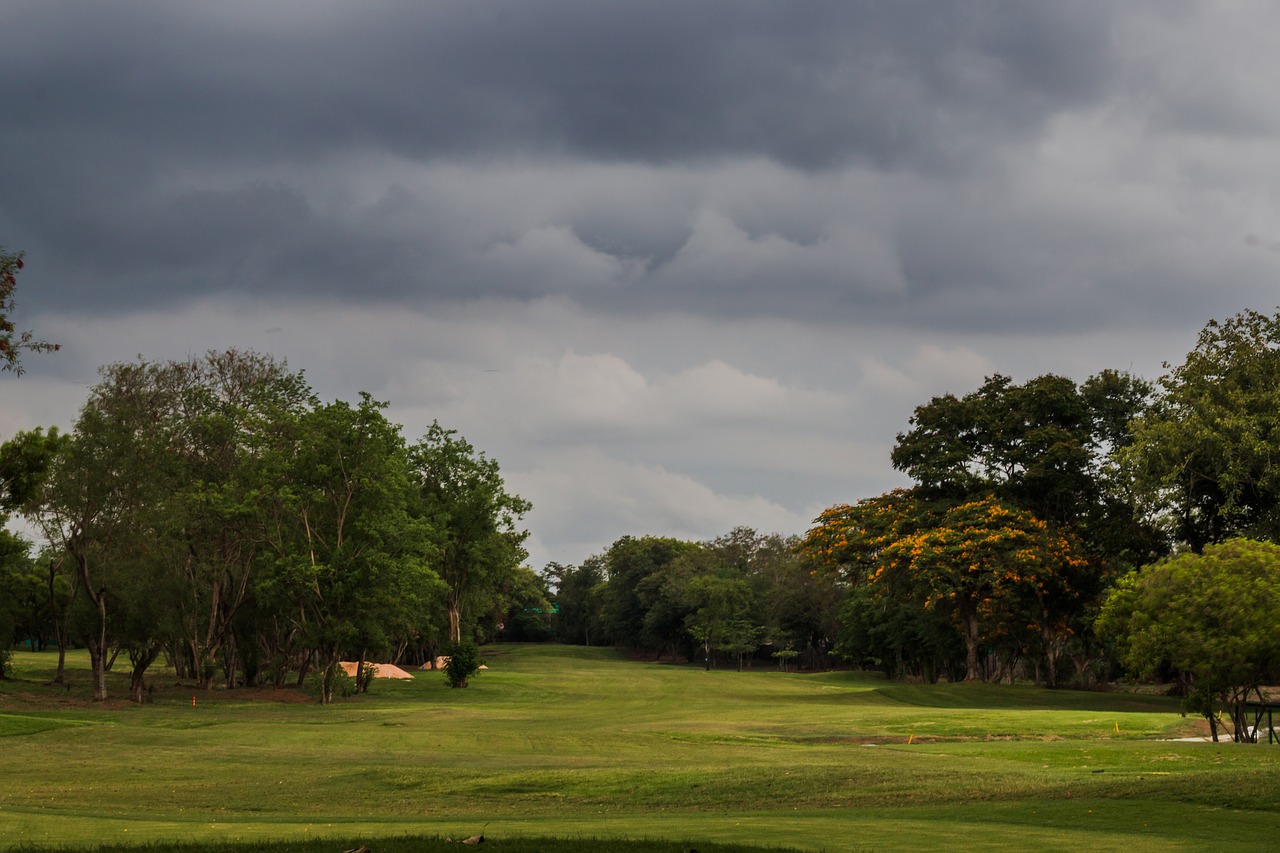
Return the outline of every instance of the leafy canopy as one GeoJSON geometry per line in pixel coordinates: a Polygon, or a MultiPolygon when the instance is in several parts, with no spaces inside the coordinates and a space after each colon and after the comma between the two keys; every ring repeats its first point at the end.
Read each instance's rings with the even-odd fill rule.
{"type": "Polygon", "coordinates": [[[1126,576],[1109,595],[1099,620],[1099,628],[1115,641],[1121,659],[1134,674],[1149,675],[1166,665],[1191,676],[1193,683],[1187,706],[1212,718],[1223,704],[1231,708],[1239,737],[1243,722],[1242,706],[1250,694],[1280,675],[1280,545],[1239,538],[1206,547],[1202,554],[1185,552],[1126,576]]]}

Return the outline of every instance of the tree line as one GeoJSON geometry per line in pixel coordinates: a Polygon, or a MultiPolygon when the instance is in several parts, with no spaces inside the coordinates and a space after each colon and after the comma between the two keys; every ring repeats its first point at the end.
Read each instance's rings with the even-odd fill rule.
{"type": "Polygon", "coordinates": [[[702,661],[708,669],[725,659],[740,668],[763,655],[785,668],[795,661],[816,669],[830,665],[831,639],[838,634],[837,596],[829,580],[814,572],[797,553],[798,538],[738,528],[720,537],[703,543],[654,536],[624,537],[578,566],[550,563],[545,571],[556,603],[555,631],[561,642],[629,647],[645,655],[702,661]]]}
{"type": "Polygon", "coordinates": [[[804,536],[791,540],[740,530],[703,544],[650,537],[622,539],[578,567],[552,564],[547,571],[557,591],[559,637],[568,642],[622,644],[653,653],[748,661],[760,655],[822,667],[832,656],[897,677],[989,681],[1027,677],[1050,687],[1067,682],[1083,687],[1127,671],[1177,680],[1194,710],[1214,718],[1225,707],[1236,737],[1246,731],[1245,701],[1280,676],[1280,558],[1275,557],[1280,536],[1280,316],[1249,311],[1206,325],[1186,359],[1153,383],[1124,371],[1107,370],[1080,382],[1052,373],[1021,383],[997,374],[969,393],[940,395],[917,407],[893,448],[890,463],[914,481],[910,487],[826,509],[804,536]]]}
{"type": "Polygon", "coordinates": [[[122,654],[130,665],[132,699],[143,701],[147,668],[163,653],[181,676],[202,685],[281,684],[316,673],[321,702],[331,701],[343,658],[364,662],[373,654],[411,661],[432,660],[446,645],[483,637],[501,617],[513,589],[545,605],[540,585],[525,577],[522,519],[530,504],[506,490],[497,463],[436,422],[412,444],[384,414],[385,404],[363,393],[357,401],[320,402],[301,374],[262,354],[232,350],[180,361],[119,363],[104,368],[70,432],[38,429],[18,434],[0,447],[0,510],[20,513],[38,529],[48,546],[38,555],[11,533],[0,539],[0,629],[11,639],[59,647],[58,681],[63,678],[62,654],[73,641],[88,647],[96,699],[107,698],[106,672],[122,654]]]}
{"type": "Polygon", "coordinates": [[[0,446],[0,510],[23,513],[50,545],[37,557],[13,535],[0,536],[0,630],[13,639],[89,647],[97,695],[105,695],[105,669],[123,652],[132,666],[134,698],[140,698],[147,666],[163,653],[182,675],[204,683],[277,683],[319,671],[326,702],[339,658],[431,659],[449,640],[504,638],[625,646],[641,653],[743,667],[758,661],[823,669],[838,660],[908,678],[1089,684],[1128,671],[1174,679],[1200,714],[1226,709],[1235,737],[1246,731],[1246,700],[1280,675],[1280,645],[1269,626],[1280,620],[1280,364],[1280,317],[1250,311],[1206,325],[1186,359],[1155,382],[1110,369],[1080,382],[1052,373],[1020,383],[998,374],[964,395],[942,394],[917,407],[889,456],[912,486],[826,509],[802,537],[739,529],[707,542],[627,535],[577,566],[551,563],[538,575],[524,565],[522,518],[530,505],[505,489],[496,462],[438,423],[411,445],[372,398],[322,404],[299,374],[263,355],[232,351],[181,361],[107,366],[69,434],[33,429],[0,446]]]}
{"type": "Polygon", "coordinates": [[[1156,522],[1145,511],[1113,459],[1132,443],[1129,426],[1148,407],[1153,387],[1127,374],[1107,371],[1080,384],[1061,376],[1043,376],[1021,385],[997,375],[969,395],[938,397],[916,409],[908,431],[898,436],[891,462],[917,482],[914,487],[826,509],[803,537],[764,536],[742,528],[703,544],[651,537],[624,538],[578,567],[552,565],[561,640],[622,645],[714,663],[718,654],[749,661],[758,654],[819,668],[838,659],[903,677],[987,680],[1022,675],[1027,665],[1038,682],[1056,686],[1064,659],[1078,678],[1091,678],[1099,649],[1090,626],[1104,590],[1118,573],[1163,555],[1166,545],[1156,522]]]}

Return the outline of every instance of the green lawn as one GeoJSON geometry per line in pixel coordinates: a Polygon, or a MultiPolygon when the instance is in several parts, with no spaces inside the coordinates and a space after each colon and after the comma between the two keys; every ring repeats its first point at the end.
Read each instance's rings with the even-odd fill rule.
{"type": "Polygon", "coordinates": [[[917,850],[924,846],[1002,850],[1272,849],[1280,831],[1280,747],[1169,742],[1200,727],[1167,698],[984,685],[901,685],[859,673],[803,674],[719,671],[628,661],[610,651],[556,646],[500,646],[487,651],[490,667],[465,690],[449,690],[440,673],[421,673],[411,682],[378,682],[370,695],[324,707],[244,691],[195,694],[161,674],[153,705],[89,704],[86,660],[75,658],[72,691],[47,686],[55,654],[15,653],[18,680],[0,684],[0,848],[176,840],[215,841],[333,838],[333,851],[393,836],[467,837],[483,830],[492,844],[519,836],[668,839],[683,844],[718,842],[819,850],[917,850]]]}

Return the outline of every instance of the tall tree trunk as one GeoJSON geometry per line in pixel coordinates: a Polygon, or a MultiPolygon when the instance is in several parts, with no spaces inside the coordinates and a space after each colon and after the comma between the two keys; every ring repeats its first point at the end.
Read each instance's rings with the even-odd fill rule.
{"type": "Polygon", "coordinates": [[[460,604],[459,598],[455,592],[450,591],[447,602],[449,625],[449,635],[452,642],[457,643],[461,643],[461,630],[460,625],[461,621],[460,604]]]}
{"type": "Polygon", "coordinates": [[[308,651],[302,658],[299,666],[299,670],[296,682],[296,686],[300,687],[304,685],[306,677],[313,662],[313,652],[308,651]]]}
{"type": "Polygon", "coordinates": [[[143,704],[145,700],[145,685],[144,676],[147,669],[156,659],[159,655],[161,648],[159,644],[155,643],[144,649],[130,655],[132,664],[130,692],[132,701],[137,704],[143,704]]]}
{"type": "Polygon", "coordinates": [[[983,681],[983,675],[979,662],[979,639],[977,617],[972,606],[965,606],[961,612],[963,631],[966,647],[966,672],[965,681],[983,681]]]}
{"type": "MultiPolygon", "coordinates": [[[[227,689],[234,689],[237,685],[236,677],[240,662],[237,656],[237,644],[234,632],[227,631],[221,650],[224,662],[224,682],[227,689]]],[[[248,686],[248,672],[245,671],[246,686],[248,686]]]]}
{"type": "Polygon", "coordinates": [[[1089,654],[1072,654],[1070,657],[1076,672],[1080,679],[1080,684],[1087,689],[1092,687],[1095,680],[1092,668],[1093,655],[1089,654]]]}
{"type": "Polygon", "coordinates": [[[106,605],[106,590],[102,587],[97,593],[93,592],[87,574],[87,561],[83,563],[85,575],[85,587],[98,613],[98,623],[96,627],[96,634],[90,634],[87,639],[91,660],[91,668],[94,686],[93,701],[105,701],[108,697],[105,677],[108,666],[107,659],[108,641],[106,605]]]}
{"type": "Polygon", "coordinates": [[[368,688],[368,681],[365,670],[365,662],[367,653],[367,649],[362,646],[356,663],[355,688],[357,694],[366,693],[368,688]]]}
{"type": "Polygon", "coordinates": [[[337,675],[340,669],[340,651],[335,645],[331,645],[323,651],[323,656],[320,664],[323,668],[321,672],[321,693],[320,700],[322,705],[327,705],[332,702],[337,675]]]}
{"type": "Polygon", "coordinates": [[[65,684],[65,662],[66,650],[70,641],[70,627],[65,612],[59,613],[62,609],[57,606],[55,591],[56,563],[51,560],[49,568],[48,583],[49,605],[53,621],[55,636],[58,647],[58,662],[53,683],[58,684],[65,684]]]}
{"type": "Polygon", "coordinates": [[[53,683],[60,684],[65,684],[65,666],[66,646],[61,635],[59,635],[58,654],[58,661],[55,675],[53,683]]]}

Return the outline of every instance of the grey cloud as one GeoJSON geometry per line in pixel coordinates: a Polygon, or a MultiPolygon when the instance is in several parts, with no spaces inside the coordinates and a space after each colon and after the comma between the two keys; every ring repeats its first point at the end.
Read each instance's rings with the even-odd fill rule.
{"type": "MultiPolygon", "coordinates": [[[[30,281],[52,300],[103,311],[220,293],[369,301],[570,298],[599,311],[780,317],[803,321],[996,330],[1016,322],[1085,326],[1125,319],[1151,323],[1186,307],[1151,301],[1152,292],[1203,293],[1203,269],[1176,256],[1161,263],[1162,241],[1134,234],[1133,216],[1100,206],[1092,223],[1049,193],[1029,199],[1009,161],[1030,158],[1061,118],[1126,104],[1116,87],[1144,85],[1120,49],[1149,22],[1147,6],[1002,2],[604,3],[562,2],[215,5],[13,3],[0,12],[0,30],[22,34],[0,58],[0,94],[7,106],[0,174],[0,233],[33,257],[30,281]],[[369,163],[384,165],[377,187],[356,187],[369,163]],[[462,174],[452,187],[422,176],[450,168],[462,174]]],[[[1200,60],[1150,84],[1175,109],[1172,83],[1206,64],[1200,60]]],[[[1166,242],[1199,221],[1191,213],[1164,225],[1166,242]]],[[[1106,169],[1088,176],[1105,191],[1106,169]]]]}
{"type": "Polygon", "coordinates": [[[390,401],[411,436],[437,417],[495,456],[537,507],[530,522],[546,557],[574,561],[625,533],[713,536],[741,523],[797,533],[821,506],[898,485],[887,451],[915,405],[945,391],[964,393],[991,372],[1089,374],[1108,366],[1157,373],[1161,360],[1179,360],[1207,319],[1272,304],[1280,263],[1275,148],[1276,6],[1266,0],[1027,3],[1020,0],[853,0],[842,2],[515,0],[482,3],[406,0],[221,0],[217,2],[0,2],[0,243],[27,251],[20,296],[24,323],[66,348],[28,361],[29,374],[4,386],[3,428],[70,422],[97,365],[136,355],[164,358],[231,345],[268,350],[304,369],[323,398],[350,398],[362,388],[390,401]]]}
{"type": "Polygon", "coordinates": [[[166,4],[20,4],[0,18],[7,32],[28,34],[0,61],[10,121],[48,133],[117,135],[165,148],[162,158],[262,159],[307,157],[325,149],[373,148],[415,158],[538,150],[608,160],[668,162],[690,158],[762,155],[797,166],[822,167],[859,159],[887,166],[920,161],[941,163],[987,145],[992,136],[1034,126],[1052,111],[1097,95],[1110,64],[1104,4],[932,3],[933,2],[624,4],[577,2],[466,4],[382,2],[322,12],[299,6],[296,27],[256,28],[254,6],[212,22],[200,8],[166,4]]]}

